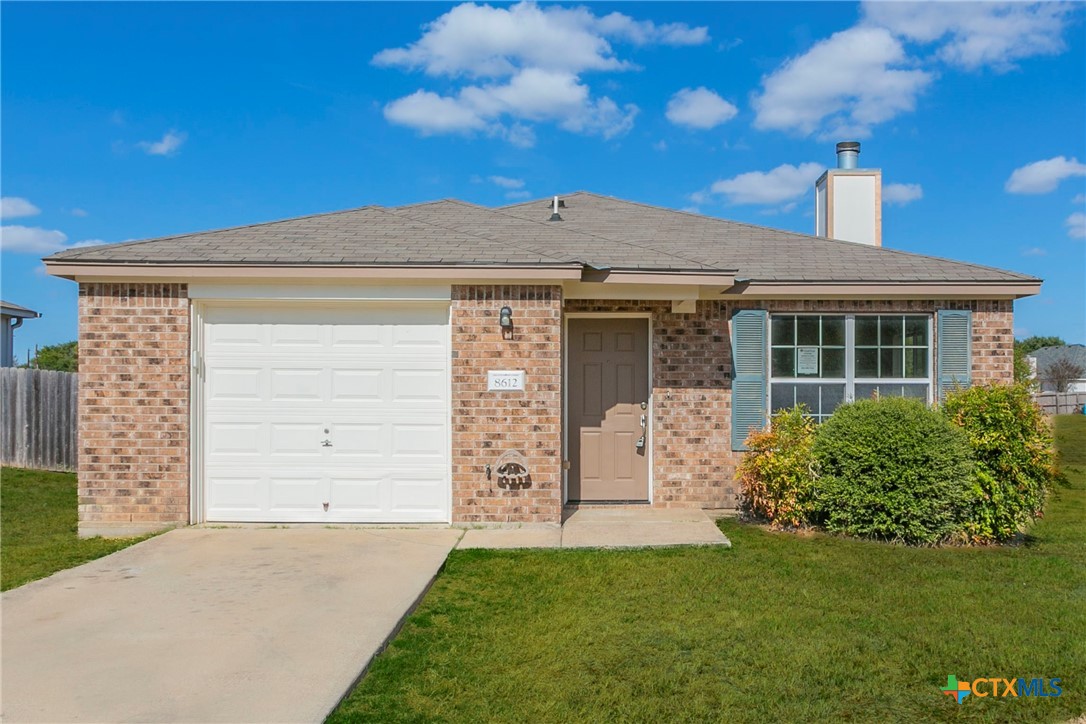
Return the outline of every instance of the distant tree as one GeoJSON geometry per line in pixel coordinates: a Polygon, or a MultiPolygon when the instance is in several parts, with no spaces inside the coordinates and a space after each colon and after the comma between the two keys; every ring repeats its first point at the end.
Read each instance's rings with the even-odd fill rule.
{"type": "Polygon", "coordinates": [[[72,372],[78,372],[78,349],[76,340],[70,342],[52,345],[39,348],[27,367],[39,369],[72,372]]]}
{"type": "Polygon", "coordinates": [[[1086,368],[1066,356],[1060,356],[1048,363],[1040,373],[1042,380],[1052,386],[1056,392],[1061,393],[1066,392],[1071,382],[1086,377],[1086,368]]]}
{"type": "Polygon", "coordinates": [[[1015,351],[1021,350],[1021,355],[1026,356],[1039,349],[1044,347],[1061,346],[1065,346],[1066,342],[1062,338],[1055,336],[1032,336],[1021,340],[1015,340],[1015,351]]]}

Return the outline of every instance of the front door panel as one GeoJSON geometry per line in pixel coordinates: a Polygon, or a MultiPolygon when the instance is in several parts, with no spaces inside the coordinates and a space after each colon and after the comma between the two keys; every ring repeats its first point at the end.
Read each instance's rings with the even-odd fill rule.
{"type": "Polygon", "coordinates": [[[613,318],[591,319],[571,318],[569,322],[568,413],[570,456],[569,497],[571,501],[648,501],[649,397],[648,358],[648,320],[613,318]]]}

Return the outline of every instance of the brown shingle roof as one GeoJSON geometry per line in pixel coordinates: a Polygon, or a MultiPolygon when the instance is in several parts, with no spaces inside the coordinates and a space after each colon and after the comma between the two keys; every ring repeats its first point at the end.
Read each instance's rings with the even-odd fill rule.
{"type": "Polygon", "coordinates": [[[63,251],[46,260],[69,263],[184,265],[288,265],[401,266],[405,265],[588,266],[626,270],[735,272],[738,279],[771,282],[1008,282],[1037,281],[1032,277],[989,267],[733,222],[579,191],[563,197],[562,221],[550,222],[550,200],[539,200],[493,209],[453,200],[424,203],[388,209],[376,206],[227,229],[63,251]]]}

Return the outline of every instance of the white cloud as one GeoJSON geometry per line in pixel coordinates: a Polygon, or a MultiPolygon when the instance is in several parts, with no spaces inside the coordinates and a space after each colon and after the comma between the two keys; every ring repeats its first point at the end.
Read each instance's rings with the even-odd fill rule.
{"type": "Polygon", "coordinates": [[[904,205],[920,199],[924,196],[921,185],[917,184],[913,184],[891,183],[884,186],[882,190],[882,199],[885,203],[890,204],[904,205]]]}
{"type": "Polygon", "coordinates": [[[143,141],[138,143],[138,146],[144,150],[148,155],[154,155],[165,156],[174,155],[187,138],[187,134],[183,132],[179,132],[175,130],[168,130],[159,141],[143,141]]]}
{"type": "Polygon", "coordinates": [[[374,64],[423,71],[432,76],[503,77],[528,67],[575,73],[591,70],[623,70],[631,66],[615,57],[609,38],[634,44],[694,45],[709,41],[706,27],[692,28],[684,24],[656,25],[650,21],[638,21],[617,12],[598,18],[586,8],[541,7],[531,2],[522,2],[507,8],[463,3],[425,26],[421,38],[405,47],[382,50],[373,57],[374,64]]]}
{"type": "Polygon", "coordinates": [[[524,180],[497,175],[492,175],[487,178],[494,184],[505,189],[519,189],[523,188],[525,184],[524,180]]]}
{"type": "Polygon", "coordinates": [[[667,151],[668,147],[666,140],[662,139],[652,144],[653,149],[657,151],[662,152],[667,151]]]}
{"type": "Polygon", "coordinates": [[[1024,256],[1030,257],[1043,256],[1047,256],[1047,251],[1040,247],[1031,247],[1023,249],[1022,254],[1024,256]]]}
{"type": "MultiPolygon", "coordinates": [[[[719,180],[712,184],[711,189],[713,193],[724,195],[731,204],[743,204],[776,205],[793,201],[809,192],[815,181],[825,169],[821,164],[811,162],[795,166],[786,163],[767,172],[756,171],[740,174],[732,178],[719,180]]],[[[698,203],[693,194],[691,199],[698,203]]]]}
{"type": "Polygon", "coordinates": [[[789,60],[763,80],[763,91],[752,100],[756,112],[755,127],[764,130],[783,130],[808,135],[818,132],[821,138],[842,136],[867,137],[872,126],[890,120],[901,113],[914,110],[917,96],[928,86],[933,76],[926,71],[904,68],[909,63],[903,47],[885,28],[855,27],[837,33],[815,45],[805,53],[789,60]]]}
{"type": "Polygon", "coordinates": [[[1072,204],[1078,205],[1082,205],[1086,204],[1086,194],[1080,193],[1075,196],[1071,201],[1072,204]]]}
{"type": "Polygon", "coordinates": [[[68,248],[77,248],[95,246],[103,245],[111,243],[100,239],[89,239],[87,240],[83,240],[70,245],[68,248]]]}
{"type": "Polygon", "coordinates": [[[38,215],[40,213],[40,209],[26,199],[19,197],[2,197],[0,200],[0,217],[5,219],[38,215]]]}
{"type": "Polygon", "coordinates": [[[973,70],[987,66],[999,71],[1013,69],[1015,61],[1033,56],[1058,54],[1066,48],[1062,36],[1066,18],[1072,10],[1072,3],[980,2],[866,2],[863,6],[865,21],[888,29],[896,35],[920,43],[942,43],[936,52],[938,59],[951,65],[973,70]]]}
{"type": "Polygon", "coordinates": [[[505,195],[506,198],[511,200],[526,199],[532,196],[531,192],[526,190],[515,190],[513,191],[508,191],[505,195]]]}
{"type": "Polygon", "coordinates": [[[683,88],[674,94],[667,104],[666,117],[674,124],[699,129],[709,129],[728,121],[738,113],[737,108],[716,93],[704,87],[699,87],[695,89],[683,88]]]}
{"type": "Polygon", "coordinates": [[[440,96],[432,92],[420,90],[411,95],[391,102],[385,107],[385,116],[391,122],[412,127],[425,135],[441,133],[483,131],[503,137],[515,145],[529,148],[535,141],[534,130],[519,121],[552,121],[568,131],[600,135],[609,139],[630,129],[639,110],[632,104],[621,108],[608,97],[591,100],[589,88],[573,74],[528,68],[512,76],[508,82],[465,86],[454,96],[440,96]],[[505,118],[516,119],[509,127],[504,124],[505,118]]]}
{"type": "Polygon", "coordinates": [[[29,227],[18,225],[5,225],[0,228],[0,247],[4,251],[16,253],[47,254],[55,252],[64,247],[67,237],[64,233],[57,230],[49,230],[37,227],[29,227]]]}
{"type": "Polygon", "coordinates": [[[1086,238],[1086,213],[1080,212],[1074,212],[1066,219],[1065,224],[1067,231],[1069,237],[1079,239],[1086,238]]]}
{"type": "Polygon", "coordinates": [[[1081,163],[1075,158],[1067,159],[1063,155],[1049,159],[1030,163],[1013,171],[1005,184],[1005,190],[1010,193],[1019,194],[1044,194],[1055,190],[1060,182],[1068,178],[1080,176],[1086,176],[1086,164],[1081,163]]]}
{"type": "Polygon", "coordinates": [[[580,76],[586,71],[625,71],[635,66],[617,57],[611,41],[639,46],[653,44],[677,46],[708,43],[708,30],[677,23],[658,25],[614,12],[600,18],[586,8],[566,8],[523,2],[506,7],[462,3],[424,27],[421,38],[405,47],[382,50],[372,58],[375,65],[422,71],[431,76],[475,80],[443,95],[424,89],[386,104],[384,112],[388,121],[413,128],[425,135],[480,132],[499,137],[526,148],[536,143],[531,123],[552,122],[569,131],[612,138],[629,130],[639,110],[632,104],[620,105],[607,96],[595,97],[580,76]]]}
{"type": "Polygon", "coordinates": [[[88,216],[88,212],[81,208],[74,208],[70,210],[70,215],[82,218],[88,216]]]}

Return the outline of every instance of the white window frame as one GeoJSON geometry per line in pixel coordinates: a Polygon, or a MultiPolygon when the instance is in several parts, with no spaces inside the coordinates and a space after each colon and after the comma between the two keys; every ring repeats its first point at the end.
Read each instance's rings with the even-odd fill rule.
{"type": "Polygon", "coordinates": [[[774,384],[845,384],[844,405],[855,401],[855,388],[857,384],[887,385],[927,383],[926,403],[930,405],[934,403],[934,314],[903,312],[838,313],[834,312],[782,311],[770,313],[768,333],[766,337],[766,357],[769,368],[766,389],[766,409],[770,418],[773,414],[772,401],[772,389],[774,384]],[[927,377],[901,378],[855,378],[855,320],[859,317],[878,317],[882,316],[927,317],[927,377]],[[772,374],[773,327],[778,317],[845,317],[845,378],[803,377],[777,377],[772,374]]]}

